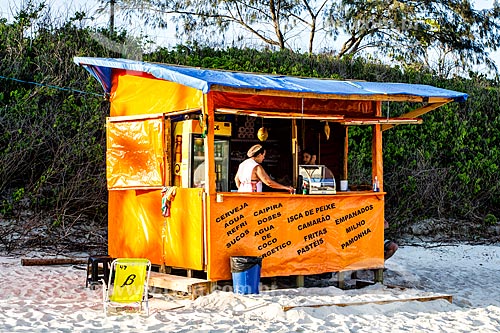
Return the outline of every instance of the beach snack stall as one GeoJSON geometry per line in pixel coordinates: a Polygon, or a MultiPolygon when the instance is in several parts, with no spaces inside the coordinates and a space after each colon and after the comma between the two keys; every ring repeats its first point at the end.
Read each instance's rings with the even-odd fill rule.
{"type": "Polygon", "coordinates": [[[231,280],[230,256],[261,256],[263,277],[305,275],[363,269],[379,269],[384,267],[384,190],[382,148],[382,132],[396,125],[421,123],[419,116],[452,101],[466,101],[466,94],[425,85],[344,81],[257,74],[204,69],[120,59],[76,57],[74,61],[89,71],[101,84],[110,101],[110,113],[106,123],[107,142],[106,157],[107,183],[109,191],[108,252],[111,257],[146,257],[155,265],[203,272],[210,281],[231,280]],[[345,182],[348,178],[348,130],[350,126],[372,126],[372,186],[365,188],[352,186],[346,191],[345,182]],[[239,163],[246,159],[248,149],[258,142],[266,148],[266,156],[263,165],[268,174],[282,184],[296,187],[295,194],[266,188],[263,192],[237,193],[234,179],[239,163]],[[414,103],[415,109],[399,117],[383,116],[381,106],[383,101],[414,103]],[[301,166],[300,153],[306,146],[314,146],[319,159],[316,166],[301,166]]]}

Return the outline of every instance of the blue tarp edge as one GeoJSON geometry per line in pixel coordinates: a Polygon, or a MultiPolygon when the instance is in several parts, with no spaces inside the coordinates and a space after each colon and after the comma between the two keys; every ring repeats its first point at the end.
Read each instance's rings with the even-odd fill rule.
{"type": "Polygon", "coordinates": [[[126,59],[83,57],[75,57],[74,62],[85,67],[92,75],[98,79],[106,92],[111,90],[111,68],[136,71],[148,73],[157,78],[177,83],[200,90],[205,94],[209,92],[212,86],[216,85],[236,88],[285,91],[299,93],[331,94],[338,95],[400,95],[417,96],[425,98],[435,97],[450,98],[458,102],[465,102],[469,96],[465,93],[419,84],[391,83],[356,81],[345,81],[324,79],[249,73],[187,67],[156,63],[152,63],[126,59]]]}

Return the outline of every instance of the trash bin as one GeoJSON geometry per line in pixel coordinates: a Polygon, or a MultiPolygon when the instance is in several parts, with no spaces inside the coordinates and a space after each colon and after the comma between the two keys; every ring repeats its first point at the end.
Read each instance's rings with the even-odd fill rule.
{"type": "Polygon", "coordinates": [[[231,270],[233,282],[233,292],[239,294],[259,294],[260,273],[262,264],[262,257],[248,256],[232,256],[230,259],[231,270]]]}

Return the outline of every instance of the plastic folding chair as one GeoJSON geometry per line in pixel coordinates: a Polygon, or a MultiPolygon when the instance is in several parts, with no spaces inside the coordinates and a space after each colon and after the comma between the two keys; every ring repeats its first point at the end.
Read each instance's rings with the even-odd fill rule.
{"type": "Polygon", "coordinates": [[[144,303],[145,314],[149,316],[148,293],[148,285],[151,268],[151,264],[148,259],[138,258],[118,258],[113,261],[111,265],[111,273],[109,276],[108,283],[103,282],[103,303],[105,316],[108,314],[108,307],[113,307],[117,309],[121,308],[130,309],[130,307],[137,308],[137,312],[142,312],[144,303]]]}

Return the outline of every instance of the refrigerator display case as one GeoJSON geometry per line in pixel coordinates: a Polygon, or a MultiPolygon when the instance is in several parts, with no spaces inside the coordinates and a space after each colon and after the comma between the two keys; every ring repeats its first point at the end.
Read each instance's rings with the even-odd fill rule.
{"type": "MultiPolygon", "coordinates": [[[[205,143],[202,134],[202,130],[197,119],[190,119],[189,120],[181,121],[174,124],[174,141],[176,146],[174,148],[175,154],[174,181],[176,186],[196,188],[205,187],[206,164],[205,157],[205,143]]],[[[230,147],[231,123],[227,122],[215,122],[214,127],[214,153],[216,189],[217,192],[225,192],[229,191],[229,169],[230,147]]]]}

